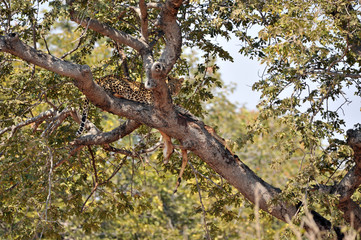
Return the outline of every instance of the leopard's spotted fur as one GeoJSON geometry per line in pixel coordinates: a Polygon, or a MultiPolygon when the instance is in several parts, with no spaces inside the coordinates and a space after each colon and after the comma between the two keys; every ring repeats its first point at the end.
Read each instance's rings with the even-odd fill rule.
{"type": "MultiPolygon", "coordinates": [[[[145,88],[144,84],[137,82],[132,81],[128,79],[112,75],[109,75],[94,81],[104,89],[107,93],[116,97],[152,105],[153,101],[153,96],[151,91],[145,88]]],[[[168,77],[167,84],[169,88],[171,95],[177,95],[181,88],[182,82],[185,80],[182,78],[179,79],[171,77],[168,77]]],[[[85,124],[87,118],[88,100],[86,100],[83,108],[83,112],[80,126],[76,134],[78,136],[83,132],[85,124]]]]}
{"type": "MultiPolygon", "coordinates": [[[[105,91],[114,96],[118,98],[123,98],[125,99],[143,103],[152,104],[153,102],[153,96],[151,91],[145,88],[143,83],[131,81],[125,78],[121,78],[113,75],[110,75],[103,78],[95,80],[105,91]]],[[[179,92],[184,78],[178,79],[172,77],[168,77],[168,81],[167,82],[171,95],[177,95],[179,92]]]]}

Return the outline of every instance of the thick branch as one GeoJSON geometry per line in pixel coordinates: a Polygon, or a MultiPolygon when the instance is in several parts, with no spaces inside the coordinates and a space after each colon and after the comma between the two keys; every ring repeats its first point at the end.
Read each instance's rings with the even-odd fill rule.
{"type": "Polygon", "coordinates": [[[355,165],[335,187],[335,194],[339,195],[339,202],[338,206],[341,211],[343,211],[345,220],[359,232],[361,229],[361,210],[360,206],[351,199],[352,196],[361,184],[361,130],[347,130],[347,142],[349,146],[353,149],[354,153],[354,157],[355,165]]]}
{"type": "Polygon", "coordinates": [[[169,95],[168,90],[165,83],[165,79],[180,56],[181,54],[182,39],[180,27],[176,21],[176,17],[179,9],[182,3],[182,0],[168,0],[164,5],[161,11],[160,18],[160,27],[165,34],[166,45],[162,54],[159,61],[153,63],[150,69],[146,68],[148,73],[146,82],[145,87],[153,90],[154,98],[155,105],[156,109],[160,109],[164,112],[172,112],[172,106],[171,99],[169,95]]]}
{"type": "Polygon", "coordinates": [[[360,169],[356,166],[354,166],[335,187],[335,194],[338,194],[340,202],[349,200],[353,194],[361,184],[361,173],[360,169]]]}
{"type": "Polygon", "coordinates": [[[149,89],[153,89],[158,88],[158,82],[164,79],[171,70],[173,66],[180,56],[181,54],[182,39],[180,27],[176,21],[176,17],[179,9],[182,3],[182,0],[168,0],[164,5],[161,12],[160,17],[159,25],[162,30],[165,34],[166,44],[163,53],[162,53],[158,64],[161,64],[161,66],[156,68],[157,67],[151,66],[153,67],[151,78],[147,80],[146,87],[149,89]],[[156,69],[158,71],[153,71],[156,69]]]}
{"type": "Polygon", "coordinates": [[[340,202],[338,206],[341,211],[343,211],[344,214],[344,218],[355,230],[360,231],[361,231],[361,207],[355,202],[351,199],[349,199],[346,201],[340,202]]]}
{"type": "Polygon", "coordinates": [[[70,77],[76,79],[83,79],[87,77],[91,78],[91,74],[90,69],[87,65],[79,65],[64,61],[56,57],[49,55],[30,47],[21,42],[17,33],[12,33],[5,36],[0,36],[0,51],[10,53],[26,61],[34,64],[41,67],[64,76],[70,77]]]}
{"type": "Polygon", "coordinates": [[[52,109],[49,110],[44,112],[35,117],[29,119],[14,126],[12,126],[5,128],[0,131],[0,136],[6,132],[11,130],[11,134],[10,137],[14,134],[17,129],[30,124],[38,122],[43,122],[44,120],[53,116],[56,114],[56,111],[52,109]]]}
{"type": "MultiPolygon", "coordinates": [[[[160,130],[171,137],[179,139],[184,149],[190,150],[197,155],[233,186],[247,199],[253,203],[258,205],[261,209],[269,213],[273,216],[285,222],[294,217],[298,210],[297,206],[290,205],[286,202],[279,201],[273,205],[272,202],[280,193],[280,189],[276,188],[262,180],[250,169],[234,155],[221,143],[207,131],[205,126],[202,122],[192,119],[190,119],[183,115],[179,115],[176,123],[166,128],[160,130]]],[[[314,220],[320,230],[331,230],[331,222],[320,216],[314,220]]]]}
{"type": "Polygon", "coordinates": [[[106,132],[94,135],[87,135],[80,137],[73,142],[71,143],[74,145],[99,145],[108,144],[113,142],[128,135],[139,127],[140,127],[141,124],[137,122],[132,120],[129,120],[125,122],[125,123],[109,132],[106,132]]]}
{"type": "Polygon", "coordinates": [[[349,146],[353,149],[354,153],[354,160],[356,165],[350,170],[335,188],[335,193],[340,196],[340,202],[348,201],[356,190],[361,184],[361,131],[357,130],[351,130],[351,129],[347,131],[347,142],[349,146]]]}
{"type": "Polygon", "coordinates": [[[73,21],[79,24],[84,27],[86,27],[95,31],[101,34],[110,38],[120,44],[124,44],[136,50],[141,53],[143,50],[148,48],[148,47],[147,43],[140,39],[134,37],[130,35],[115,29],[109,26],[94,19],[86,18],[85,19],[79,18],[77,12],[73,11],[70,11],[71,19],[73,21]]]}
{"type": "Polygon", "coordinates": [[[10,34],[6,36],[0,36],[0,51],[10,53],[21,58],[26,61],[51,71],[63,76],[71,77],[75,80],[74,83],[86,96],[93,104],[108,112],[112,113],[119,116],[123,116],[128,118],[155,128],[162,127],[163,123],[162,117],[153,115],[153,107],[145,104],[138,103],[124,99],[115,98],[110,96],[99,86],[92,81],[92,74],[88,65],[79,65],[68,62],[34,49],[23,43],[19,38],[17,34],[10,34]]]}
{"type": "Polygon", "coordinates": [[[141,31],[143,38],[145,42],[148,42],[148,19],[147,10],[147,6],[145,2],[145,0],[140,0],[139,3],[140,13],[141,31]]]}
{"type": "Polygon", "coordinates": [[[165,49],[161,56],[160,61],[165,63],[165,72],[168,73],[171,69],[180,56],[182,43],[181,30],[176,20],[177,13],[182,3],[182,0],[168,0],[165,4],[162,10],[160,23],[161,29],[165,32],[166,44],[165,49]]]}

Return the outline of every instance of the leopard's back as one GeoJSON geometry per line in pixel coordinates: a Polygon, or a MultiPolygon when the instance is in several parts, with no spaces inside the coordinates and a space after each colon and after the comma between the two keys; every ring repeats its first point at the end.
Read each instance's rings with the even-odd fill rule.
{"type": "MultiPolygon", "coordinates": [[[[126,78],[122,78],[118,76],[113,75],[109,75],[102,78],[96,79],[95,78],[95,82],[105,90],[109,94],[114,96],[118,98],[122,98],[133,101],[148,104],[153,104],[153,95],[151,91],[146,89],[143,83],[132,81],[126,78]]],[[[168,76],[167,83],[171,95],[177,95],[179,92],[184,79],[182,78],[179,79],[168,76]]],[[[89,101],[86,99],[83,109],[82,117],[80,126],[76,134],[77,137],[83,132],[87,118],[87,114],[89,101]]]]}
{"type": "MultiPolygon", "coordinates": [[[[102,78],[96,80],[97,84],[101,86],[105,91],[112,95],[116,97],[143,103],[152,104],[153,102],[153,96],[151,91],[146,89],[143,83],[132,81],[126,78],[122,78],[117,76],[109,75],[102,78]]],[[[171,95],[177,95],[179,92],[184,79],[182,78],[179,79],[171,77],[168,77],[167,82],[171,95]]]]}
{"type": "Polygon", "coordinates": [[[152,95],[150,91],[146,89],[142,83],[138,82],[131,81],[127,79],[112,75],[111,75],[95,80],[106,92],[116,97],[134,101],[138,102],[151,104],[153,101],[152,95]]]}

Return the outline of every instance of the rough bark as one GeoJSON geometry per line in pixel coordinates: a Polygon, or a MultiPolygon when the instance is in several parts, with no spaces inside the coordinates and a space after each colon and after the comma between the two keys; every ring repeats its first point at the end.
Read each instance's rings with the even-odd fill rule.
{"type": "Polygon", "coordinates": [[[155,111],[153,106],[133,102],[123,99],[119,99],[109,96],[97,85],[92,80],[91,74],[88,67],[71,64],[51,56],[44,56],[45,54],[30,48],[21,42],[15,34],[8,36],[1,36],[0,41],[1,51],[8,52],[30,62],[62,75],[73,77],[75,82],[74,83],[89,99],[94,104],[104,110],[120,116],[124,116],[137,122],[142,123],[160,130],[169,136],[180,141],[184,149],[192,151],[208,164],[208,165],[233,185],[237,189],[250,201],[255,203],[257,194],[259,201],[259,207],[279,219],[285,222],[293,217],[297,211],[297,207],[281,202],[276,205],[271,206],[269,202],[280,193],[280,190],[265,182],[237,158],[230,153],[222,144],[207,131],[203,122],[194,119],[176,111],[171,113],[167,112],[155,111]],[[47,64],[42,63],[40,59],[46,59],[47,64]],[[82,74],[82,69],[86,69],[85,74],[82,74]],[[78,71],[69,71],[69,69],[76,70],[78,71]]]}
{"type": "MultiPolygon", "coordinates": [[[[161,131],[173,138],[179,140],[183,148],[193,152],[238,190],[250,201],[256,203],[257,198],[259,207],[273,216],[285,222],[289,221],[297,212],[297,206],[290,205],[286,202],[280,202],[273,205],[269,204],[281,191],[262,180],[239,159],[230,152],[213,136],[207,130],[203,122],[179,112],[173,105],[164,80],[180,55],[181,49],[181,35],[179,26],[176,21],[177,12],[183,1],[179,0],[170,0],[161,5],[155,6],[161,9],[159,26],[165,34],[166,40],[166,45],[159,61],[153,61],[152,50],[144,38],[143,40],[131,37],[93,19],[81,20],[72,14],[72,19],[80,24],[111,38],[118,43],[127,45],[137,50],[143,58],[146,73],[148,77],[147,87],[153,90],[155,102],[153,106],[137,103],[123,99],[114,98],[106,94],[104,90],[92,81],[92,74],[88,66],[73,64],[43,53],[26,45],[19,39],[17,34],[12,34],[0,37],[0,51],[11,53],[26,61],[61,75],[73,78],[75,86],[79,88],[94,105],[108,112],[131,119],[127,124],[111,132],[99,135],[91,142],[86,136],[75,141],[76,144],[94,144],[104,144],[120,138],[124,134],[131,132],[141,124],[145,124],[161,131]]],[[[359,168],[349,172],[347,176],[340,183],[336,191],[347,200],[341,199],[340,208],[345,212],[345,217],[350,219],[355,216],[360,219],[359,206],[348,198],[359,184],[359,168]],[[353,213],[348,211],[354,209],[353,213]]],[[[331,229],[331,224],[319,215],[314,220],[320,229],[331,229]]]]}
{"type": "Polygon", "coordinates": [[[348,145],[353,149],[354,153],[354,159],[355,165],[335,187],[334,192],[336,194],[339,196],[339,202],[338,206],[341,211],[343,211],[345,220],[358,231],[361,231],[361,207],[355,202],[351,198],[354,193],[361,184],[361,130],[348,130],[347,135],[348,139],[347,140],[348,145]]]}

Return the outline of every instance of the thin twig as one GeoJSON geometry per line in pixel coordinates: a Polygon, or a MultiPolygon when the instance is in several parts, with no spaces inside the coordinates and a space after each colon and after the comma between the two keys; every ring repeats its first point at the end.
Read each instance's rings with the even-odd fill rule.
{"type": "Polygon", "coordinates": [[[127,58],[123,48],[118,43],[114,41],[115,46],[118,53],[121,58],[122,61],[121,66],[123,67],[124,75],[126,78],[130,79],[129,69],[127,61],[127,58]]]}
{"type": "Polygon", "coordinates": [[[89,18],[89,20],[86,27],[83,31],[79,38],[78,38],[79,40],[77,46],[68,52],[64,54],[60,57],[60,59],[64,59],[67,56],[71,54],[77,50],[80,46],[82,42],[83,38],[83,37],[86,33],[87,31],[91,20],[89,18]]]}
{"type": "MultiPolygon", "coordinates": [[[[45,224],[47,223],[48,219],[47,210],[48,212],[50,201],[51,203],[51,195],[52,183],[53,167],[53,155],[49,146],[47,146],[47,148],[49,152],[49,156],[50,166],[48,180],[48,195],[46,201],[44,213],[45,217],[45,224]]],[[[45,226],[43,226],[43,228],[39,238],[41,239],[45,229],[45,226]]]]}
{"type": "Polygon", "coordinates": [[[230,194],[223,188],[208,177],[198,171],[194,168],[193,167],[191,162],[189,160],[188,164],[194,169],[194,172],[206,179],[208,181],[215,185],[216,187],[223,191],[228,195],[226,196],[230,196],[230,194]]]}
{"type": "Polygon", "coordinates": [[[112,174],[108,179],[101,183],[101,184],[105,184],[109,182],[119,171],[125,162],[126,158],[128,157],[126,156],[124,157],[123,157],[122,161],[121,161],[113,172],[112,174]]]}
{"type": "Polygon", "coordinates": [[[35,117],[29,119],[14,126],[12,126],[5,128],[2,130],[0,130],[0,136],[6,132],[11,130],[10,138],[12,137],[17,129],[35,122],[42,121],[43,121],[51,116],[55,116],[53,115],[57,112],[55,110],[51,109],[42,113],[35,117]]]}
{"type": "Polygon", "coordinates": [[[98,183],[98,176],[96,167],[94,154],[90,146],[88,144],[88,149],[90,153],[92,159],[90,160],[92,160],[92,164],[94,172],[95,182],[96,186],[98,183]]]}
{"type": "MultiPolygon", "coordinates": [[[[108,179],[100,183],[97,182],[97,180],[96,181],[93,188],[91,192],[83,204],[81,210],[81,212],[83,212],[85,208],[86,203],[88,202],[90,198],[95,192],[98,188],[98,187],[107,183],[117,174],[125,162],[126,156],[125,156],[116,168],[108,179]]],[[[93,166],[96,171],[95,165],[93,165],[93,166]]],[[[92,152],[91,150],[90,152],[92,152]]],[[[95,178],[97,179],[97,177],[95,178]]]]}
{"type": "Polygon", "coordinates": [[[54,169],[61,165],[62,164],[67,161],[80,150],[85,146],[81,145],[79,146],[78,146],[71,150],[67,158],[65,158],[61,160],[57,163],[56,164],[54,167],[54,169]]]}
{"type": "Polygon", "coordinates": [[[98,185],[98,183],[95,183],[95,185],[92,190],[91,192],[83,204],[81,210],[81,212],[83,212],[86,204],[90,198],[94,193],[97,189],[98,185]]]}
{"type": "Polygon", "coordinates": [[[202,209],[203,216],[204,226],[206,233],[206,238],[210,240],[211,238],[207,225],[206,218],[206,213],[204,205],[202,199],[201,191],[199,185],[197,177],[197,175],[193,166],[191,165],[190,165],[195,177],[197,189],[198,189],[199,198],[202,209]]]}

